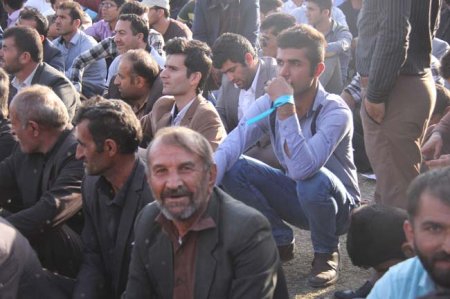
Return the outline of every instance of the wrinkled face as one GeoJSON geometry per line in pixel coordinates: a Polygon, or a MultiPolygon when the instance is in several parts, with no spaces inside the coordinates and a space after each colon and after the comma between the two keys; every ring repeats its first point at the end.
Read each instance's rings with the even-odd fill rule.
{"type": "Polygon", "coordinates": [[[286,79],[287,82],[290,83],[294,90],[294,96],[301,95],[312,88],[313,88],[313,85],[315,77],[310,75],[310,68],[311,64],[306,55],[306,48],[299,49],[289,48],[284,49],[278,48],[277,54],[278,74],[286,79]]]}
{"type": "Polygon", "coordinates": [[[131,22],[119,20],[116,24],[115,31],[114,40],[117,46],[117,49],[121,55],[131,49],[137,49],[139,46],[140,34],[134,35],[131,26],[131,22]]]}
{"type": "Polygon", "coordinates": [[[413,242],[414,248],[424,267],[435,283],[442,287],[450,288],[450,206],[444,203],[438,198],[425,192],[421,197],[417,214],[414,218],[412,225],[405,224],[405,229],[408,239],[413,242]]]}
{"type": "Polygon", "coordinates": [[[266,30],[262,30],[260,36],[261,40],[261,44],[263,52],[263,56],[267,56],[271,57],[276,58],[277,52],[277,41],[276,37],[273,33],[273,30],[274,29],[270,28],[266,30]]]}
{"type": "Polygon", "coordinates": [[[241,89],[246,89],[246,90],[250,88],[254,78],[254,74],[249,67],[238,62],[233,62],[230,60],[225,61],[220,69],[221,72],[226,75],[229,81],[230,81],[241,89]]]}
{"type": "Polygon", "coordinates": [[[70,11],[65,9],[57,9],[56,13],[55,26],[57,31],[59,35],[64,35],[71,34],[77,31],[79,25],[76,21],[72,19],[70,15],[70,11]]]}
{"type": "Polygon", "coordinates": [[[139,96],[139,91],[135,85],[136,75],[132,71],[132,64],[126,59],[122,59],[119,65],[118,71],[114,81],[114,83],[117,87],[121,95],[122,99],[131,101],[135,99],[135,98],[139,96]]]}
{"type": "Polygon", "coordinates": [[[11,105],[10,110],[10,114],[11,126],[12,132],[15,138],[18,142],[20,146],[21,151],[24,153],[33,153],[38,152],[39,146],[39,142],[36,129],[35,131],[29,122],[24,127],[21,123],[19,118],[13,105],[11,105]]]}
{"type": "Polygon", "coordinates": [[[119,13],[119,8],[115,2],[113,1],[105,0],[100,3],[100,5],[102,18],[107,22],[114,22],[118,19],[119,13]]]}
{"type": "Polygon", "coordinates": [[[89,120],[83,120],[77,125],[75,129],[75,133],[78,143],[76,151],[76,158],[83,161],[84,168],[87,175],[100,175],[104,174],[106,170],[110,168],[110,161],[107,154],[104,150],[98,153],[96,145],[88,127],[89,123],[89,120]]]}
{"type": "Polygon", "coordinates": [[[191,81],[187,75],[187,68],[184,63],[185,59],[185,55],[181,54],[172,54],[167,56],[165,68],[161,73],[161,78],[163,85],[163,95],[170,95],[174,96],[187,94],[191,88],[191,81]]]}
{"type": "Polygon", "coordinates": [[[6,71],[11,74],[14,74],[22,70],[23,66],[22,62],[21,62],[20,58],[23,53],[20,53],[20,52],[16,46],[15,41],[13,37],[11,37],[3,40],[3,46],[1,50],[0,51],[1,52],[0,56],[2,56],[5,71],[6,71]]]}
{"type": "Polygon", "coordinates": [[[328,17],[327,14],[327,10],[323,10],[321,11],[320,7],[315,3],[308,1],[310,2],[307,2],[306,16],[308,20],[308,24],[315,26],[319,23],[321,22],[324,17],[328,17]]]}
{"type": "Polygon", "coordinates": [[[207,204],[214,185],[215,175],[213,175],[211,169],[206,167],[202,160],[196,155],[178,146],[166,144],[159,142],[152,146],[148,159],[148,166],[149,172],[148,179],[148,183],[159,206],[163,214],[169,219],[175,221],[182,222],[193,218],[200,213],[207,204]]]}

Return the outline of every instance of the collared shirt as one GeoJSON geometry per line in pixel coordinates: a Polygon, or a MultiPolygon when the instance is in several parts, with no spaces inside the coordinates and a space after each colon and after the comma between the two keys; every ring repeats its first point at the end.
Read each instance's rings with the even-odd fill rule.
{"type": "MultiPolygon", "coordinates": [[[[306,16],[306,12],[307,8],[306,9],[306,4],[303,4],[303,5],[297,8],[290,12],[290,14],[294,16],[296,19],[297,23],[302,24],[308,24],[308,20],[306,16]]],[[[331,12],[331,18],[335,20],[342,25],[347,26],[346,18],[343,12],[337,7],[333,6],[331,12]]]]}
{"type": "Polygon", "coordinates": [[[436,290],[436,286],[424,268],[418,257],[414,257],[400,263],[390,268],[376,283],[374,287],[366,299],[415,299],[436,290]]]}
{"type": "Polygon", "coordinates": [[[327,43],[326,52],[330,52],[334,53],[339,56],[341,71],[342,78],[344,83],[347,82],[347,77],[348,67],[351,57],[351,49],[352,35],[349,30],[347,26],[342,25],[332,19],[331,29],[325,36],[327,43]]]}
{"type": "Polygon", "coordinates": [[[172,119],[171,124],[173,126],[179,126],[181,122],[188,110],[192,104],[195,98],[194,98],[184,107],[179,112],[175,102],[173,108],[172,106],[171,115],[172,116],[171,119],[172,119]]]}
{"type": "Polygon", "coordinates": [[[15,11],[10,14],[8,14],[7,23],[7,28],[9,28],[15,26],[18,19],[21,11],[23,9],[20,9],[15,11]]]}
{"type": "Polygon", "coordinates": [[[281,9],[283,13],[285,13],[289,14],[295,9],[302,6],[298,6],[291,0],[287,0],[283,5],[281,9]]]}
{"type": "Polygon", "coordinates": [[[16,89],[18,93],[22,88],[31,86],[33,78],[39,66],[39,63],[26,79],[22,82],[21,83],[17,77],[14,77],[11,82],[12,86],[16,89]]]}
{"type": "Polygon", "coordinates": [[[112,29],[111,31],[110,24],[104,20],[100,20],[85,30],[84,31],[86,34],[91,36],[97,40],[102,40],[109,37],[113,37],[114,33],[112,29]]]}
{"type": "Polygon", "coordinates": [[[168,220],[161,212],[154,221],[159,223],[164,231],[167,233],[172,243],[173,253],[174,286],[173,291],[173,299],[194,299],[195,275],[196,250],[200,234],[206,230],[216,227],[215,220],[205,211],[201,217],[190,227],[187,233],[184,237],[180,237],[177,230],[172,221],[168,220]]]}
{"type": "Polygon", "coordinates": [[[356,52],[356,65],[358,73],[363,77],[369,77],[367,91],[367,99],[374,103],[381,103],[386,101],[397,80],[398,74],[413,75],[421,75],[428,71],[430,66],[431,39],[436,25],[436,19],[439,14],[440,0],[434,0],[425,1],[419,0],[365,0],[359,16],[358,25],[359,34],[356,52]]]}
{"type": "Polygon", "coordinates": [[[256,100],[240,121],[238,125],[219,146],[214,155],[218,173],[216,183],[220,183],[225,172],[231,168],[245,150],[256,143],[265,133],[270,133],[271,142],[276,156],[289,178],[295,181],[303,180],[315,174],[320,168],[325,167],[332,172],[339,178],[355,201],[359,201],[360,195],[357,179],[356,167],[353,162],[353,152],[352,143],[353,127],[352,114],[345,102],[337,95],[327,93],[319,83],[319,85],[314,102],[309,112],[299,120],[296,114],[282,121],[276,118],[274,130],[275,134],[271,133],[271,125],[269,117],[251,125],[246,124],[247,120],[271,108],[272,102],[267,93],[256,100]],[[312,134],[312,124],[315,117],[316,133],[312,134]],[[285,144],[289,150],[289,156],[284,149],[285,144]],[[319,116],[314,117],[318,110],[321,105],[319,116]]]}
{"type": "MultiPolygon", "coordinates": [[[[68,78],[72,71],[72,66],[74,61],[79,55],[97,45],[97,42],[90,36],[79,30],[78,29],[76,33],[72,38],[69,43],[66,43],[64,39],[61,36],[53,41],[54,45],[60,50],[64,57],[65,61],[65,73],[68,78]]],[[[106,63],[104,59],[96,61],[87,67],[84,75],[83,80],[95,85],[104,86],[107,72],[106,63]]]]}
{"type": "MultiPolygon", "coordinates": [[[[96,61],[105,58],[110,57],[114,58],[119,55],[116,44],[113,37],[110,37],[103,40],[89,50],[85,51],[74,60],[72,66],[72,71],[69,77],[75,86],[79,89],[81,80],[83,77],[83,73],[85,68],[96,61]]],[[[152,57],[156,60],[161,67],[163,67],[165,63],[165,56],[163,51],[164,43],[164,39],[160,33],[150,28],[149,35],[149,45],[152,57]]]]}
{"type": "MultiPolygon", "coordinates": [[[[260,64],[258,64],[257,71],[253,80],[252,84],[248,90],[242,89],[241,89],[239,94],[238,111],[238,119],[240,120],[244,114],[255,100],[256,100],[256,87],[260,71],[260,64]]],[[[237,85],[236,88],[238,88],[237,85]]]]}

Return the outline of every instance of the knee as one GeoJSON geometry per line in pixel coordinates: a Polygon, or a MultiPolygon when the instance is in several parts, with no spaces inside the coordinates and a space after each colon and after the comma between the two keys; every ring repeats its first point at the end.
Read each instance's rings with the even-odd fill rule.
{"type": "Polygon", "coordinates": [[[248,163],[245,159],[241,158],[226,172],[223,178],[222,183],[226,188],[228,188],[232,186],[235,186],[235,184],[242,184],[247,181],[246,172],[247,174],[249,170],[249,166],[248,163]]]}
{"type": "Polygon", "coordinates": [[[304,203],[317,203],[325,201],[329,199],[332,192],[332,183],[330,179],[326,174],[326,171],[320,170],[310,178],[303,180],[297,181],[297,192],[299,200],[304,203]]]}

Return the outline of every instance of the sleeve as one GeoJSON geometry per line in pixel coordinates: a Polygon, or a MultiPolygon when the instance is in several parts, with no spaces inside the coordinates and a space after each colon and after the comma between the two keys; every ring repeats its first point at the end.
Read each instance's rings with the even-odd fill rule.
{"type": "Polygon", "coordinates": [[[226,136],[226,132],[221,120],[213,106],[208,101],[207,105],[211,105],[211,109],[205,109],[201,116],[202,120],[199,124],[199,126],[193,129],[204,136],[208,141],[212,147],[214,152],[219,145],[224,139],[226,136]]]}
{"type": "Polygon", "coordinates": [[[225,106],[226,105],[223,92],[224,86],[224,80],[222,80],[222,82],[221,86],[218,91],[216,107],[216,109],[220,117],[227,132],[229,132],[228,123],[225,106]]]}
{"type": "Polygon", "coordinates": [[[282,121],[278,120],[278,133],[281,137],[281,141],[285,146],[283,153],[288,172],[289,177],[294,180],[303,180],[315,174],[327,161],[346,134],[351,130],[352,122],[350,110],[342,104],[336,107],[329,104],[329,106],[324,106],[321,111],[316,123],[317,127],[316,133],[309,139],[305,138],[296,115],[294,115],[282,121]]]}
{"type": "Polygon", "coordinates": [[[85,33],[90,36],[97,40],[101,39],[97,31],[98,22],[93,24],[91,26],[84,30],[84,34],[85,33]]]}
{"type": "Polygon", "coordinates": [[[248,1],[240,1],[241,5],[245,5],[245,7],[240,7],[243,13],[240,17],[240,23],[241,30],[240,34],[247,38],[255,48],[257,48],[260,23],[260,5],[258,0],[250,0],[248,1]]]}
{"type": "Polygon", "coordinates": [[[348,27],[348,26],[345,15],[340,8],[337,7],[333,5],[332,10],[332,18],[337,22],[342,25],[346,27],[348,27]]]}
{"type": "Polygon", "coordinates": [[[74,152],[64,162],[53,184],[46,192],[42,194],[38,201],[32,206],[11,215],[6,219],[12,224],[23,234],[28,237],[35,235],[47,230],[48,228],[57,226],[63,223],[74,215],[80,210],[82,205],[81,196],[81,179],[84,173],[82,162],[76,159],[74,152]]]}
{"type": "Polygon", "coordinates": [[[409,22],[409,16],[411,8],[411,0],[399,0],[395,1],[387,0],[383,0],[381,5],[377,6],[382,10],[378,15],[381,19],[379,23],[380,25],[378,32],[376,45],[371,59],[367,93],[367,100],[373,103],[379,103],[386,102],[387,98],[395,83],[401,68],[405,61],[408,42],[408,35],[410,27],[409,22]]]}
{"type": "Polygon", "coordinates": [[[352,38],[352,34],[350,32],[347,27],[341,26],[340,25],[338,31],[336,34],[336,41],[332,42],[328,42],[327,45],[326,52],[329,53],[333,53],[334,55],[338,55],[342,53],[346,52],[350,50],[352,38]]]}
{"type": "Polygon", "coordinates": [[[77,278],[77,282],[74,289],[73,298],[77,299],[80,298],[105,298],[106,294],[106,282],[104,272],[104,262],[101,255],[101,249],[99,243],[98,236],[96,232],[92,221],[96,215],[92,215],[88,202],[96,199],[86,197],[85,184],[83,184],[83,201],[84,227],[81,236],[83,244],[83,261],[77,278]]]}

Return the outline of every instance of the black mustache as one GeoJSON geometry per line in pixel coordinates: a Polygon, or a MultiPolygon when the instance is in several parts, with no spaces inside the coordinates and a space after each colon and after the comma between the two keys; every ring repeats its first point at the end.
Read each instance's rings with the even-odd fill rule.
{"type": "Polygon", "coordinates": [[[167,197],[179,197],[186,196],[190,196],[193,194],[185,187],[181,186],[181,187],[174,189],[170,189],[168,188],[163,191],[161,195],[162,200],[163,199],[167,197]]]}
{"type": "Polygon", "coordinates": [[[443,261],[450,262],[450,254],[446,254],[448,253],[441,251],[443,252],[440,252],[433,256],[433,261],[435,262],[439,261],[443,261]]]}

